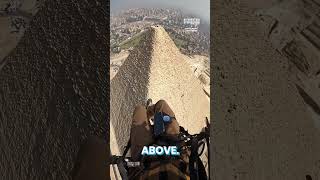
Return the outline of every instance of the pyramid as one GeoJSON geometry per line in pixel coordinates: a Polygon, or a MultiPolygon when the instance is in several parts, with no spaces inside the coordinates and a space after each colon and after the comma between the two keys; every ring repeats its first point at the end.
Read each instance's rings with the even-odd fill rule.
{"type": "Polygon", "coordinates": [[[177,119],[180,125],[187,129],[192,133],[199,133],[204,126],[205,118],[209,116],[209,102],[203,90],[199,80],[194,76],[191,69],[176,46],[162,26],[151,26],[145,33],[144,40],[132,51],[111,82],[110,107],[110,116],[111,128],[110,141],[112,153],[121,153],[129,138],[132,116],[133,111],[136,105],[145,103],[148,98],[152,98],[154,103],[161,99],[166,100],[175,113],[177,119]]]}

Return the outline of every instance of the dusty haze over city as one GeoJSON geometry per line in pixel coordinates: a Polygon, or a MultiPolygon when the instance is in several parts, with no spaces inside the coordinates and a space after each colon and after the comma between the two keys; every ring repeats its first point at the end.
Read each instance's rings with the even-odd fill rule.
{"type": "Polygon", "coordinates": [[[112,13],[116,13],[120,10],[124,10],[130,8],[178,8],[185,11],[189,13],[193,13],[195,15],[200,16],[200,18],[204,21],[209,22],[210,18],[210,1],[208,0],[177,0],[173,1],[169,0],[164,0],[160,1],[154,0],[133,0],[135,1],[129,0],[111,0],[110,3],[111,4],[110,9],[112,13]]]}

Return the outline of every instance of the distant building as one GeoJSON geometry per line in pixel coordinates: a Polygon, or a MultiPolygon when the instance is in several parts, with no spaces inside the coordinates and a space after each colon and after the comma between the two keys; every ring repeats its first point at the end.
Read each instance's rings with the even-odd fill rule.
{"type": "Polygon", "coordinates": [[[121,49],[118,45],[116,48],[115,46],[112,50],[113,53],[120,53],[121,51],[121,49]]]}
{"type": "Polygon", "coordinates": [[[128,23],[133,22],[140,21],[144,18],[140,16],[129,16],[131,17],[127,17],[126,20],[128,23]]]}
{"type": "Polygon", "coordinates": [[[161,20],[161,18],[155,17],[151,17],[145,16],[143,19],[143,21],[147,21],[156,22],[160,22],[161,20]]]}
{"type": "Polygon", "coordinates": [[[183,22],[185,29],[186,32],[198,32],[198,28],[200,24],[200,19],[198,18],[185,18],[184,17],[183,22]]]}
{"type": "Polygon", "coordinates": [[[185,32],[198,32],[198,28],[185,28],[185,30],[184,28],[185,32]]]}
{"type": "Polygon", "coordinates": [[[183,22],[184,20],[184,25],[189,26],[198,27],[200,24],[200,19],[198,18],[184,18],[183,22]]]}

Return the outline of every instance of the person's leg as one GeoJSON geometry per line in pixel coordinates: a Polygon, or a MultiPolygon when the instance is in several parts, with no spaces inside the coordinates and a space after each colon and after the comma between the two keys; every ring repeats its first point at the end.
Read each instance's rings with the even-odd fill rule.
{"type": "MultiPolygon", "coordinates": [[[[174,113],[168,104],[165,100],[160,100],[154,105],[153,109],[154,108],[153,113],[162,112],[172,117],[175,117],[175,115],[174,113]]],[[[179,134],[180,130],[178,122],[176,119],[177,118],[173,118],[171,122],[166,127],[166,134],[170,135],[174,135],[179,134]]]]}
{"type": "MultiPolygon", "coordinates": [[[[154,114],[158,112],[162,112],[172,117],[175,117],[175,115],[173,111],[165,100],[159,100],[156,104],[149,107],[148,110],[148,116],[154,116],[154,114]]],[[[178,122],[176,118],[174,118],[170,123],[166,125],[166,134],[171,135],[176,135],[180,133],[180,127],[178,122]]],[[[181,157],[187,164],[189,161],[190,152],[188,149],[187,151],[181,152],[181,157]]]]}
{"type": "Polygon", "coordinates": [[[147,111],[145,107],[141,105],[137,105],[133,113],[132,123],[131,128],[130,136],[131,140],[131,156],[133,160],[138,160],[139,156],[141,153],[143,146],[150,144],[153,141],[152,136],[152,129],[151,129],[149,121],[147,117],[147,111]]]}

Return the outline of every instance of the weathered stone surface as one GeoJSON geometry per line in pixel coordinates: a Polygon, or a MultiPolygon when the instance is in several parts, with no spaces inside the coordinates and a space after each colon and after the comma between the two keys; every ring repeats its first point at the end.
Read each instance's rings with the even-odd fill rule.
{"type": "Polygon", "coordinates": [[[47,1],[30,23],[30,27],[25,33],[18,45],[5,59],[6,63],[0,71],[0,172],[2,179],[70,179],[72,169],[80,144],[84,138],[90,135],[96,135],[108,139],[108,116],[107,111],[109,107],[108,100],[109,96],[108,69],[108,26],[107,2],[98,0],[91,1],[59,1],[47,1]]]}
{"type": "Polygon", "coordinates": [[[305,102],[307,108],[310,113],[310,117],[314,119],[315,124],[320,130],[320,48],[320,2],[313,0],[308,0],[304,1],[300,0],[290,1],[286,0],[278,3],[270,8],[264,8],[258,11],[258,15],[261,17],[262,23],[266,26],[265,31],[267,31],[266,38],[270,40],[274,48],[289,60],[292,77],[296,84],[299,93],[305,102]],[[269,22],[265,20],[269,18],[269,22]]]}
{"type": "Polygon", "coordinates": [[[42,4],[43,4],[43,0],[2,0],[0,3],[0,61],[0,70],[6,62],[2,60],[17,46],[19,41],[28,27],[30,22],[32,18],[37,12],[42,4]]]}
{"type": "Polygon", "coordinates": [[[211,97],[212,133],[213,140],[211,146],[212,151],[211,172],[213,179],[236,180],[265,180],[269,179],[296,180],[304,179],[308,173],[316,180],[319,176],[320,148],[319,144],[320,134],[308,112],[303,99],[300,95],[289,70],[289,61],[272,47],[272,42],[266,38],[259,19],[254,13],[255,8],[253,0],[239,1],[218,1],[212,2],[212,43],[212,68],[211,66],[213,90],[211,97]]]}

